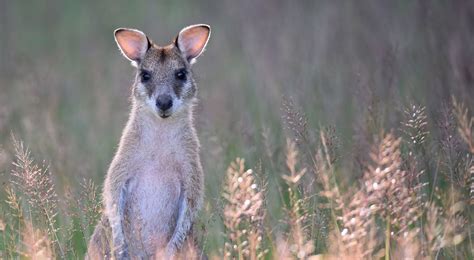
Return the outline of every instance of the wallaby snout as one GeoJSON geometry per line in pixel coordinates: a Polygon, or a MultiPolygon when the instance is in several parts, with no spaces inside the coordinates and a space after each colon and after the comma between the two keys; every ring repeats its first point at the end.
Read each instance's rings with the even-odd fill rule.
{"type": "Polygon", "coordinates": [[[169,115],[169,111],[172,107],[173,105],[173,101],[172,97],[168,94],[163,94],[158,96],[156,101],[156,105],[159,111],[160,116],[163,118],[168,117],[169,115]]]}

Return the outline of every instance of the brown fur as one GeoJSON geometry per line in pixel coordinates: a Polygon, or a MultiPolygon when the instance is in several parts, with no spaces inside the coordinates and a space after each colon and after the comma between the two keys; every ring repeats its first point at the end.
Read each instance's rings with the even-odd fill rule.
{"type": "MultiPolygon", "coordinates": [[[[196,89],[191,70],[191,61],[198,56],[180,49],[175,43],[165,47],[153,45],[140,31],[125,29],[116,30],[116,39],[125,56],[136,63],[138,70],[133,89],[131,115],[123,132],[117,152],[111,164],[105,181],[103,195],[105,212],[89,243],[87,259],[110,259],[113,255],[114,259],[159,258],[173,258],[185,255],[190,258],[189,252],[197,252],[190,238],[192,225],[203,200],[203,175],[199,155],[199,142],[193,123],[193,108],[195,100],[196,89]],[[165,117],[156,107],[155,100],[159,95],[170,95],[173,99],[173,106],[165,117]],[[176,77],[176,71],[184,68],[187,72],[186,81],[176,77]],[[151,78],[144,83],[141,74],[145,70],[151,78]],[[117,37],[122,31],[127,33],[117,37]]],[[[207,26],[200,25],[186,28],[181,32],[191,29],[195,31],[182,37],[203,37],[202,33],[206,33],[206,43],[210,32],[207,26]],[[194,34],[197,29],[199,35],[194,34]]],[[[181,42],[188,43],[195,39],[183,38],[181,42]]],[[[201,42],[202,48],[206,45],[201,42]]]]}

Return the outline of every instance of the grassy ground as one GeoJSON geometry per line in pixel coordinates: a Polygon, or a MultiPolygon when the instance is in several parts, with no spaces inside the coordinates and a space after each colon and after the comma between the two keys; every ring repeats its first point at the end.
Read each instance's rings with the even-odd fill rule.
{"type": "Polygon", "coordinates": [[[169,42],[182,27],[195,23],[208,23],[214,29],[207,50],[194,67],[198,78],[200,103],[197,109],[197,125],[202,147],[201,155],[206,176],[206,200],[197,227],[200,242],[209,257],[250,258],[305,258],[323,253],[326,257],[394,258],[469,259],[473,257],[473,159],[474,47],[473,4],[469,1],[395,1],[384,3],[377,1],[342,2],[326,1],[179,1],[82,1],[58,1],[0,2],[0,224],[0,258],[45,257],[82,258],[101,207],[99,202],[103,180],[128,115],[130,87],[134,71],[117,51],[111,32],[118,27],[135,27],[144,31],[160,45],[169,42]]]}

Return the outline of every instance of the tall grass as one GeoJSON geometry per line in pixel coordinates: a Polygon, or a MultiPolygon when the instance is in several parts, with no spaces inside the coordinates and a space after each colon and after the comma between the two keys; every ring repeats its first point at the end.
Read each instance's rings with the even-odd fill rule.
{"type": "MultiPolygon", "coordinates": [[[[301,136],[287,139],[283,169],[278,186],[279,199],[282,206],[281,226],[276,227],[271,223],[267,206],[268,190],[268,174],[246,168],[244,159],[238,158],[229,165],[222,186],[222,206],[220,214],[214,215],[209,207],[205,207],[201,217],[210,221],[217,216],[223,225],[222,233],[218,234],[224,242],[221,247],[210,247],[207,242],[214,233],[201,234],[199,243],[212,258],[239,259],[317,259],[321,257],[332,259],[350,258],[355,259],[434,259],[442,258],[468,259],[473,257],[472,225],[473,187],[473,118],[463,104],[453,99],[452,112],[456,120],[458,137],[464,142],[459,147],[462,158],[454,165],[451,160],[435,150],[424,150],[421,154],[416,147],[425,144],[430,138],[429,119],[424,113],[424,107],[410,105],[407,120],[401,123],[400,138],[394,131],[382,132],[374,136],[373,144],[365,164],[365,170],[357,182],[347,183],[340,181],[340,175],[345,175],[332,149],[334,144],[326,130],[320,130],[319,142],[306,150],[314,157],[307,164],[303,161],[308,159],[299,152],[297,141],[302,141],[301,136]],[[427,174],[424,169],[423,156],[433,156],[437,160],[429,160],[427,168],[435,168],[429,162],[447,163],[447,174],[440,176],[427,174]]],[[[6,197],[0,224],[1,240],[0,251],[6,258],[18,258],[25,257],[35,259],[60,258],[75,258],[83,256],[92,230],[99,218],[101,210],[99,188],[90,180],[85,180],[71,193],[66,197],[68,207],[59,207],[58,197],[51,174],[47,166],[37,165],[23,142],[12,136],[16,157],[12,163],[11,177],[5,188],[6,197]]],[[[290,120],[300,120],[301,116],[290,120]]]]}

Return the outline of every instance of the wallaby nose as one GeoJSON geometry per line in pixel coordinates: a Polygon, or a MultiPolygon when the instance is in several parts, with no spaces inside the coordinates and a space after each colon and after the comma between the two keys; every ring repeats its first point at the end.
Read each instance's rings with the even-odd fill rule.
{"type": "Polygon", "coordinates": [[[170,95],[159,95],[156,101],[156,105],[161,111],[165,111],[172,107],[173,103],[172,98],[170,95]]]}

